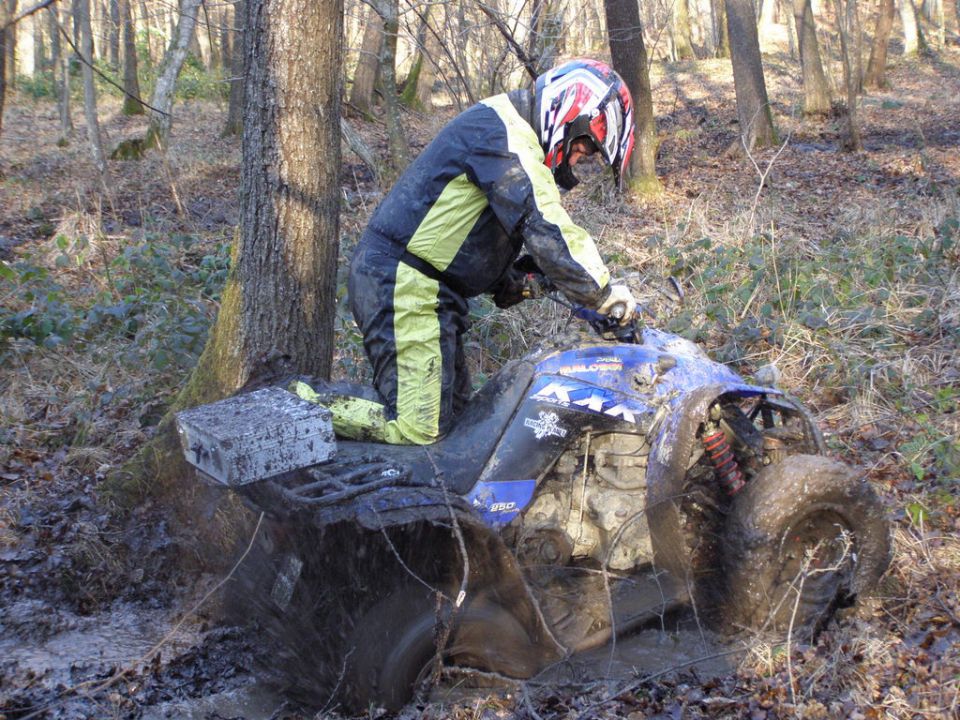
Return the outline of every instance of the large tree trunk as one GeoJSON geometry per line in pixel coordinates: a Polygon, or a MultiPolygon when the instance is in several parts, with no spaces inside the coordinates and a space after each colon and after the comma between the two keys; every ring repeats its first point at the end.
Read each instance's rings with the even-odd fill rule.
{"type": "Polygon", "coordinates": [[[373,6],[369,6],[365,14],[366,20],[358,61],[354,74],[349,101],[350,105],[362,114],[371,115],[374,103],[374,95],[383,41],[383,22],[380,16],[373,6]]]}
{"type": "Polygon", "coordinates": [[[823,115],[829,113],[831,106],[830,88],[823,68],[813,13],[810,0],[794,0],[793,11],[797,28],[804,96],[803,111],[805,115],[823,115]]]}
{"type": "Polygon", "coordinates": [[[93,39],[90,18],[90,0],[75,0],[75,22],[81,30],[81,44],[80,49],[82,57],[81,63],[84,94],[84,113],[86,124],[87,136],[93,160],[102,180],[106,180],[107,163],[99,123],[97,109],[97,102],[92,65],[93,59],[93,39]]]}
{"type": "Polygon", "coordinates": [[[424,20],[424,30],[422,60],[419,74],[417,78],[416,95],[416,103],[422,110],[431,110],[433,102],[433,89],[437,76],[437,63],[441,50],[436,33],[430,29],[431,21],[435,26],[437,12],[429,13],[427,13],[424,20]]]}
{"type": "Polygon", "coordinates": [[[632,192],[653,193],[660,191],[661,186],[657,177],[655,164],[657,147],[656,130],[647,58],[638,6],[636,0],[604,0],[611,55],[614,68],[623,78],[633,94],[635,118],[635,146],[628,173],[628,187],[632,192]]]}
{"type": "Polygon", "coordinates": [[[139,94],[141,93],[138,78],[135,29],[130,6],[130,0],[118,0],[118,6],[122,33],[123,47],[123,87],[125,95],[122,109],[123,115],[143,115],[145,110],[139,94]]]}
{"type": "Polygon", "coordinates": [[[864,86],[870,88],[881,88],[887,85],[887,50],[890,45],[890,33],[893,29],[893,19],[897,11],[894,0],[880,0],[880,7],[877,13],[877,26],[873,34],[873,44],[870,48],[870,59],[867,63],[867,73],[863,80],[864,86]]]}
{"type": "Polygon", "coordinates": [[[166,149],[172,124],[172,113],[176,80],[188,53],[188,48],[195,29],[198,8],[201,0],[181,0],[180,15],[170,44],[162,62],[151,101],[150,121],[145,140],[145,146],[159,148],[163,153],[166,149]]]}
{"type": "Polygon", "coordinates": [[[238,0],[234,6],[234,14],[233,25],[235,29],[231,43],[230,66],[230,93],[228,103],[228,112],[222,136],[240,135],[243,128],[243,112],[246,82],[244,65],[246,54],[245,46],[246,38],[245,24],[246,20],[246,0],[238,0]]]}
{"type": "MultiPolygon", "coordinates": [[[[107,491],[131,504],[148,488],[195,516],[195,498],[199,487],[181,453],[172,412],[225,397],[270,368],[328,378],[332,362],[335,289],[339,232],[340,96],[343,0],[246,0],[247,76],[241,183],[241,219],[229,276],[222,295],[218,316],[196,368],[158,428],[156,438],[108,482],[107,491]]],[[[217,560],[210,542],[219,539],[218,529],[207,523],[200,529],[209,560],[217,560]]]]}
{"type": "Polygon", "coordinates": [[[776,144],[777,138],[765,85],[754,10],[751,0],[727,0],[726,5],[737,108],[742,144],[748,151],[757,146],[761,147],[776,144]]]}

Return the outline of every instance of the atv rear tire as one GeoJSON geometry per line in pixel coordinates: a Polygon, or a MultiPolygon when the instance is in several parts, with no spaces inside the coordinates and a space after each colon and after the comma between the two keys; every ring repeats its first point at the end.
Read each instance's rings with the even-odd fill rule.
{"type": "Polygon", "coordinates": [[[492,671],[515,678],[529,678],[542,668],[542,655],[529,638],[521,623],[507,610],[491,601],[477,598],[452,613],[449,601],[444,600],[439,613],[435,593],[421,586],[406,585],[400,588],[368,610],[357,624],[348,645],[345,698],[352,712],[365,712],[371,707],[382,707],[394,713],[410,701],[432,672],[436,658],[437,644],[443,637],[442,626],[452,622],[447,643],[441,656],[444,661],[481,670],[492,671]]]}
{"type": "Polygon", "coordinates": [[[823,456],[797,455],[762,470],[734,499],[725,532],[724,559],[727,585],[722,613],[731,627],[793,632],[808,637],[822,627],[836,607],[870,589],[884,572],[890,559],[890,528],[880,502],[870,485],[855,470],[823,456]]]}

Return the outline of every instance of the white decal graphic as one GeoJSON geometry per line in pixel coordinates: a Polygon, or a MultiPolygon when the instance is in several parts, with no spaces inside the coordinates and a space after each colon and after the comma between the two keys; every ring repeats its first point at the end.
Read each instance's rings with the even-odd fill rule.
{"type": "Polygon", "coordinates": [[[541,439],[547,436],[565,437],[568,431],[559,425],[559,418],[557,413],[540,411],[538,419],[526,418],[524,422],[524,426],[534,429],[536,439],[541,439]]]}

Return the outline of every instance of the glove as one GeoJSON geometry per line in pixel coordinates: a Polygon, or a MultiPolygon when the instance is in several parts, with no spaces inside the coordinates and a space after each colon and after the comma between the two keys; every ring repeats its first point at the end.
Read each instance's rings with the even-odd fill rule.
{"type": "Polygon", "coordinates": [[[493,298],[495,303],[498,308],[508,308],[519,303],[525,299],[524,289],[526,274],[522,272],[514,267],[509,267],[499,279],[496,284],[492,289],[493,298]]]}
{"type": "Polygon", "coordinates": [[[540,269],[530,255],[523,255],[506,270],[491,290],[495,304],[500,308],[508,308],[526,299],[535,299],[551,289],[548,285],[540,269]]]}
{"type": "Polygon", "coordinates": [[[622,309],[622,315],[613,314],[613,317],[619,320],[621,326],[629,323],[634,317],[637,305],[636,301],[628,287],[624,285],[610,285],[610,291],[606,299],[597,310],[598,313],[608,316],[613,312],[618,312],[622,309]]]}

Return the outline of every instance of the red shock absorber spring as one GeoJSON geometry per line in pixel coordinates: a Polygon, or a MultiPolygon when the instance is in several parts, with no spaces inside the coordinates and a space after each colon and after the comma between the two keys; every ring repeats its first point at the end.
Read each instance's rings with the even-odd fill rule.
{"type": "Polygon", "coordinates": [[[732,496],[738,492],[745,484],[742,473],[725,435],[722,431],[718,431],[703,435],[702,440],[705,449],[711,461],[715,468],[721,485],[728,494],[732,496]]]}

